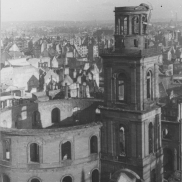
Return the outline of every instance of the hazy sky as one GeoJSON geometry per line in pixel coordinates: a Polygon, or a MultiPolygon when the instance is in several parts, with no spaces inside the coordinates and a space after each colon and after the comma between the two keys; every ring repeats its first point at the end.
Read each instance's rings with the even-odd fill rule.
{"type": "Polygon", "coordinates": [[[177,11],[178,19],[182,19],[182,0],[1,0],[1,21],[25,21],[48,20],[61,20],[66,21],[71,20],[75,21],[82,20],[114,20],[114,12],[113,14],[114,7],[123,6],[139,5],[141,3],[151,3],[153,7],[152,19],[165,18],[174,18],[177,11]]]}

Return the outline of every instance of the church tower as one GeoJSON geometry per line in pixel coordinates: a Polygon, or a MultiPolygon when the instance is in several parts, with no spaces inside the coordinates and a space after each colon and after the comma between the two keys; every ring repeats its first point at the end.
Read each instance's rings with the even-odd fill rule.
{"type": "Polygon", "coordinates": [[[115,175],[125,176],[121,179],[127,178],[126,180],[131,177],[128,172],[135,174],[136,181],[153,182],[157,182],[162,181],[163,171],[162,165],[163,163],[163,156],[161,142],[161,110],[157,103],[158,103],[159,92],[158,83],[158,62],[161,56],[161,51],[157,48],[150,48],[147,32],[147,27],[149,23],[150,15],[150,7],[144,3],[138,6],[124,7],[115,7],[115,45],[114,49],[106,49],[101,51],[100,54],[103,60],[104,74],[104,80],[105,102],[104,106],[100,107],[103,126],[101,130],[101,181],[118,181],[113,179],[115,178],[120,179],[115,175]]]}

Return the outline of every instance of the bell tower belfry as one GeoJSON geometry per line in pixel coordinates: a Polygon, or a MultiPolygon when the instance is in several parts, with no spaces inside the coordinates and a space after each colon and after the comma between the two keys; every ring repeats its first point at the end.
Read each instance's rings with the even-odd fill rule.
{"type": "Polygon", "coordinates": [[[103,60],[104,74],[104,81],[105,105],[101,107],[100,106],[103,126],[101,130],[101,167],[103,174],[101,181],[108,180],[109,176],[121,169],[126,169],[134,171],[144,182],[155,182],[162,181],[163,171],[162,165],[163,161],[162,147],[161,144],[161,110],[157,103],[158,103],[159,92],[158,83],[158,62],[161,58],[161,51],[158,47],[151,48],[149,45],[149,41],[147,33],[147,26],[149,25],[151,9],[147,4],[142,4],[138,6],[124,7],[115,7],[115,32],[114,36],[115,40],[115,44],[113,49],[100,50],[100,55],[103,60]]]}

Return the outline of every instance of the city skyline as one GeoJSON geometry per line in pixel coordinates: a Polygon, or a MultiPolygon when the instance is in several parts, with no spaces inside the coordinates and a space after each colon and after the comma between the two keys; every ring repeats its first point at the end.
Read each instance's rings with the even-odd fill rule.
{"type": "Polygon", "coordinates": [[[171,0],[165,1],[166,0],[155,1],[157,0],[150,1],[152,0],[135,0],[133,3],[133,0],[122,0],[124,1],[116,0],[113,1],[109,0],[102,0],[98,1],[94,0],[90,1],[86,0],[69,0],[65,1],[61,0],[53,0],[55,1],[47,0],[37,0],[39,1],[31,0],[16,0],[16,4],[14,0],[1,0],[1,22],[12,21],[75,21],[108,20],[114,20],[114,7],[123,6],[140,5],[138,4],[144,3],[151,4],[153,8],[152,15],[153,19],[175,19],[177,14],[178,21],[182,19],[182,0],[176,0],[175,3],[171,0]]]}

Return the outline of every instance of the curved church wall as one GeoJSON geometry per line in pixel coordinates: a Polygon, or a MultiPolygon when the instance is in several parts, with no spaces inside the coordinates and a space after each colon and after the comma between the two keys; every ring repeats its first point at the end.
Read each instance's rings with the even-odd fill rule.
{"type": "Polygon", "coordinates": [[[0,174],[1,176],[5,174],[10,177],[10,182],[22,182],[27,181],[34,177],[38,177],[42,181],[46,182],[51,181],[61,181],[62,178],[67,175],[71,175],[75,181],[80,181],[83,177],[89,181],[91,178],[91,171],[94,169],[100,169],[99,159],[100,145],[100,131],[101,123],[89,123],[91,124],[55,129],[27,129],[29,130],[24,129],[20,130],[14,129],[1,129],[0,148],[0,174]],[[37,163],[30,161],[30,143],[36,143],[40,146],[39,155],[41,161],[37,163]],[[61,156],[61,145],[67,141],[71,141],[71,160],[63,160],[61,156]],[[10,159],[8,160],[4,160],[3,141],[5,140],[9,140],[11,144],[10,155],[9,153],[10,159]],[[97,136],[98,142],[98,153],[90,153],[90,138],[93,136],[97,136]]]}

